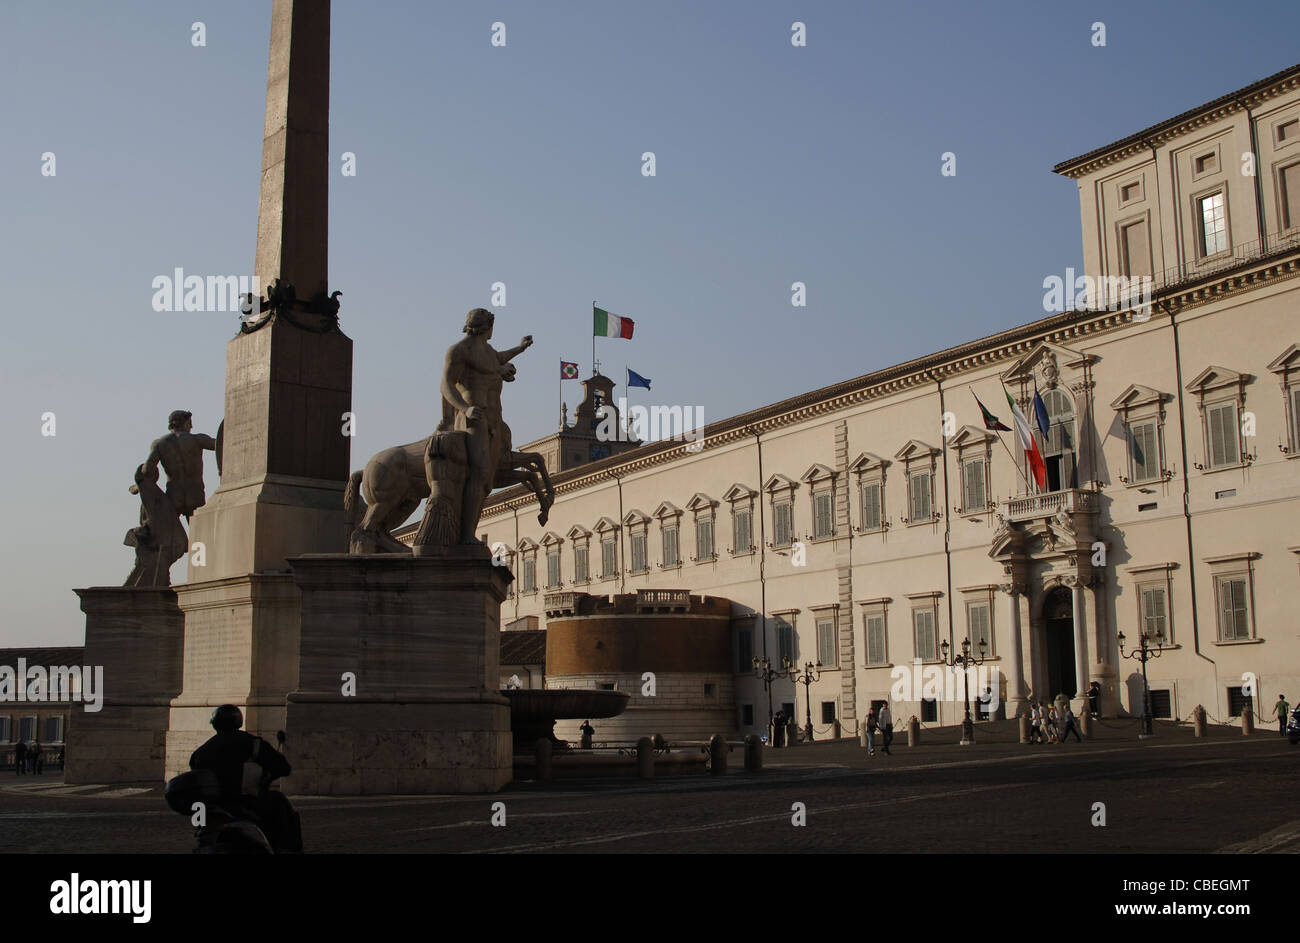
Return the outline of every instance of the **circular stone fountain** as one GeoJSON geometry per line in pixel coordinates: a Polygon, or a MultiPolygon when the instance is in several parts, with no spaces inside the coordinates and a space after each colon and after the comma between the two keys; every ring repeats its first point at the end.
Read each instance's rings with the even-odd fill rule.
{"type": "Polygon", "coordinates": [[[617,716],[627,708],[630,696],[627,692],[604,690],[570,689],[504,689],[501,693],[509,699],[514,753],[519,754],[531,754],[537,739],[548,739],[557,744],[567,744],[555,738],[553,730],[555,721],[561,719],[599,719],[617,716]]]}

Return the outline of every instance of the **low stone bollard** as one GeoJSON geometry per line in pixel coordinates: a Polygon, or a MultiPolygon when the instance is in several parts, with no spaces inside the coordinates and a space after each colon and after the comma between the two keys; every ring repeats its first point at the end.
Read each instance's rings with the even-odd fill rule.
{"type": "Polygon", "coordinates": [[[1207,729],[1207,717],[1206,712],[1203,706],[1198,704],[1192,712],[1195,737],[1205,737],[1207,729]]]}
{"type": "Polygon", "coordinates": [[[839,740],[842,735],[842,726],[839,719],[835,719],[832,723],[832,733],[833,739],[839,740]]]}
{"type": "Polygon", "coordinates": [[[709,742],[710,764],[710,771],[712,775],[718,776],[725,775],[727,764],[727,743],[722,734],[716,734],[711,737],[709,742]]]}
{"type": "Polygon", "coordinates": [[[553,777],[553,744],[549,739],[540,738],[535,741],[534,752],[536,767],[536,774],[539,781],[551,781],[553,777]]]}
{"type": "Polygon", "coordinates": [[[1019,715],[1019,743],[1026,744],[1030,742],[1031,719],[1028,713],[1019,715]]]}
{"type": "Polygon", "coordinates": [[[645,779],[654,778],[655,772],[654,742],[648,737],[641,737],[637,743],[637,759],[638,777],[645,779]]]}
{"type": "Polygon", "coordinates": [[[907,725],[908,747],[914,747],[920,744],[920,723],[914,714],[909,720],[907,725]]]}
{"type": "Polygon", "coordinates": [[[1242,727],[1243,735],[1250,736],[1254,731],[1254,718],[1253,709],[1249,706],[1245,706],[1242,712],[1242,727]]]}
{"type": "Polygon", "coordinates": [[[746,771],[750,773],[760,772],[762,768],[762,753],[763,745],[761,739],[756,735],[750,735],[745,738],[745,747],[744,762],[746,771]]]}
{"type": "Polygon", "coordinates": [[[864,722],[859,727],[859,733],[858,737],[860,746],[864,748],[868,747],[867,733],[867,729],[864,722]]]}

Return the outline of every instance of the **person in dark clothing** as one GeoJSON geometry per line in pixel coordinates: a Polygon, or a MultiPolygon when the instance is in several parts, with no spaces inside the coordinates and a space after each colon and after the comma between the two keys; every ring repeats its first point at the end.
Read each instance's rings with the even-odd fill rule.
{"type": "Polygon", "coordinates": [[[33,771],[36,775],[43,775],[43,751],[39,742],[40,741],[36,741],[31,752],[31,763],[33,771]]]}
{"type": "Polygon", "coordinates": [[[27,747],[25,741],[20,740],[16,742],[14,749],[14,762],[16,774],[21,776],[25,771],[27,756],[27,747]]]}
{"type": "Polygon", "coordinates": [[[235,705],[223,705],[214,710],[210,722],[217,733],[191,754],[190,770],[209,769],[216,775],[223,803],[232,810],[250,812],[261,825],[276,852],[302,852],[302,843],[299,819],[288,800],[282,793],[268,789],[271,782],[290,773],[291,768],[285,757],[263,739],[241,730],[243,722],[242,712],[235,705]]]}
{"type": "Polygon", "coordinates": [[[1098,681],[1092,681],[1087,695],[1089,702],[1089,710],[1093,718],[1100,718],[1100,705],[1101,689],[1098,681]]]}
{"type": "Polygon", "coordinates": [[[592,749],[594,733],[594,728],[590,725],[589,720],[584,720],[584,722],[580,727],[582,749],[592,749]]]}
{"type": "Polygon", "coordinates": [[[785,746],[785,740],[786,718],[783,710],[778,710],[773,720],[773,748],[780,748],[785,746]]]}

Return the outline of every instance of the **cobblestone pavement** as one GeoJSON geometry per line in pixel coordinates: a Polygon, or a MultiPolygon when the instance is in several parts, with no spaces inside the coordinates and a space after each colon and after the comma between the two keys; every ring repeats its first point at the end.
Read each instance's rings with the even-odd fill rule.
{"type": "MultiPolygon", "coordinates": [[[[1019,852],[1125,852],[1300,851],[1300,811],[1290,803],[1300,750],[1269,731],[1244,738],[1237,728],[1213,728],[1207,738],[1193,739],[1189,728],[1162,725],[1153,740],[1138,742],[1135,722],[1115,721],[1082,744],[1020,746],[1010,724],[979,725],[976,746],[958,747],[956,730],[927,731],[917,748],[896,740],[896,756],[870,756],[854,742],[819,743],[765,753],[765,771],[753,776],[736,770],[741,754],[732,752],[732,771],[724,777],[699,775],[644,782],[631,779],[515,784],[496,796],[297,797],[308,849],[314,852],[716,852],[720,851],[1019,852]],[[495,802],[505,803],[506,826],[490,825],[495,802]],[[796,802],[806,809],[806,827],[792,825],[796,802]],[[1104,804],[1105,827],[1096,827],[1097,803],[1104,804]]],[[[165,807],[158,786],[63,786],[60,779],[0,776],[0,852],[188,852],[192,846],[188,823],[165,807]]]]}

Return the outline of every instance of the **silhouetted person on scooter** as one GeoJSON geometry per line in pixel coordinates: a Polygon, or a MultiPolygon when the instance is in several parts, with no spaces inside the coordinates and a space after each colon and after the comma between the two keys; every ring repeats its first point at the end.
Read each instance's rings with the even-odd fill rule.
{"type": "Polygon", "coordinates": [[[214,709],[210,722],[217,733],[196,750],[190,758],[190,770],[209,769],[217,776],[223,802],[233,814],[242,811],[252,814],[277,852],[302,852],[302,842],[299,820],[287,798],[282,793],[268,789],[270,782],[291,773],[291,768],[284,756],[263,739],[242,731],[243,715],[237,706],[226,704],[214,709]]]}

